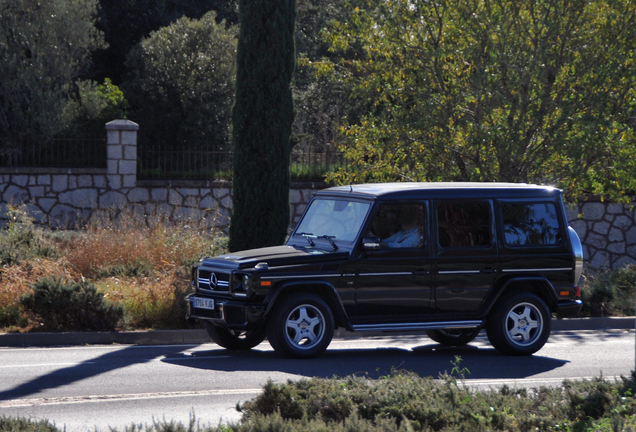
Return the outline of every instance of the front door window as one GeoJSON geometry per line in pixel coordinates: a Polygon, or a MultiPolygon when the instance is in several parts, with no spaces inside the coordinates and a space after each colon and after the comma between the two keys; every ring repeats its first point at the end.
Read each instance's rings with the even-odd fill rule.
{"type": "Polygon", "coordinates": [[[414,248],[421,248],[425,246],[424,214],[425,214],[424,206],[420,204],[382,204],[372,221],[371,234],[376,237],[380,238],[380,244],[382,249],[414,248]]]}

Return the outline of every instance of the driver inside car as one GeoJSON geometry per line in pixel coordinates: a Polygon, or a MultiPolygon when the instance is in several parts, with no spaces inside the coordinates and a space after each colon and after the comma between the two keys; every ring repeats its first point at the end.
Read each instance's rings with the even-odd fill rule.
{"type": "Polygon", "coordinates": [[[401,230],[394,234],[380,241],[381,248],[411,248],[420,247],[422,243],[422,233],[418,221],[418,214],[416,206],[410,206],[402,208],[400,215],[401,230]]]}

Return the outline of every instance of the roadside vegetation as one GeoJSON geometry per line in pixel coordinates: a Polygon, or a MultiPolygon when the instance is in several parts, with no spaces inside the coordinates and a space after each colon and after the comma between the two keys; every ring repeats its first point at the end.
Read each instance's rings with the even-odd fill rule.
{"type": "MultiPolygon", "coordinates": [[[[53,231],[33,224],[24,207],[9,207],[7,224],[0,229],[0,332],[119,330],[190,328],[195,324],[186,322],[184,296],[190,292],[190,273],[192,265],[201,257],[218,255],[227,251],[226,237],[203,223],[188,221],[169,223],[159,216],[141,216],[127,212],[104,212],[73,231],[53,231]]],[[[589,274],[581,283],[584,306],[581,316],[634,316],[636,265],[628,265],[619,269],[589,274]]]]}
{"type": "Polygon", "coordinates": [[[185,320],[185,306],[183,298],[190,290],[190,268],[202,256],[223,253],[226,240],[204,223],[181,222],[168,224],[161,216],[142,217],[126,212],[103,213],[75,231],[52,231],[34,225],[23,207],[9,207],[9,223],[0,230],[0,332],[112,330],[187,328],[192,325],[185,320]],[[98,316],[100,320],[91,320],[88,316],[98,316]]]}
{"type": "MultiPolygon", "coordinates": [[[[390,375],[374,380],[359,376],[327,379],[307,379],[279,384],[268,382],[259,396],[236,407],[244,414],[238,423],[226,425],[201,425],[193,415],[189,424],[162,421],[149,425],[132,425],[124,429],[128,432],[236,432],[319,431],[367,432],[382,431],[516,431],[520,432],[531,431],[636,431],[636,399],[636,380],[634,375],[611,380],[601,377],[586,381],[564,381],[560,387],[514,388],[506,386],[483,391],[468,387],[463,379],[469,370],[460,366],[461,358],[456,357],[450,374],[446,373],[435,379],[408,372],[395,371],[390,375]]],[[[5,417],[0,419],[0,431],[29,432],[54,432],[63,430],[44,421],[33,421],[5,417]]]]}
{"type": "Polygon", "coordinates": [[[585,281],[581,283],[581,293],[584,305],[581,315],[585,316],[633,316],[635,313],[635,304],[636,264],[629,264],[614,270],[603,270],[595,274],[587,276],[585,281]]]}

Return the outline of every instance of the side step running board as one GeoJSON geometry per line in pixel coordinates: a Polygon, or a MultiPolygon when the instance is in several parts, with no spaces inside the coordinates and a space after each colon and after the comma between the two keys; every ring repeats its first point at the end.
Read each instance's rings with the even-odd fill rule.
{"type": "Polygon", "coordinates": [[[483,326],[484,321],[480,320],[476,320],[474,321],[459,321],[439,322],[417,323],[402,323],[380,324],[364,324],[352,325],[353,331],[380,331],[387,332],[424,330],[443,329],[463,329],[478,328],[483,326]]]}

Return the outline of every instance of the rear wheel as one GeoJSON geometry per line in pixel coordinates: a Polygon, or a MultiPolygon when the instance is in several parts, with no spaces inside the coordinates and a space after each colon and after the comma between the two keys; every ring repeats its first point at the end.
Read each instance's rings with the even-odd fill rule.
{"type": "Polygon", "coordinates": [[[427,330],[426,333],[428,337],[442,345],[449,346],[462,346],[467,344],[476,338],[480,331],[480,329],[450,329],[446,330],[442,329],[438,329],[434,330],[427,330]]]}
{"type": "Polygon", "coordinates": [[[495,307],[488,318],[487,329],[487,335],[492,345],[498,350],[505,354],[514,355],[530,355],[541,349],[546,342],[551,332],[551,316],[550,311],[545,302],[538,295],[531,293],[520,293],[503,298],[495,307]]]}
{"type": "Polygon", "coordinates": [[[208,322],[205,322],[206,329],[212,341],[224,348],[231,350],[248,350],[260,344],[265,339],[266,333],[265,325],[261,329],[250,331],[239,331],[229,330],[215,325],[208,322]]]}
{"type": "Polygon", "coordinates": [[[329,306],[318,296],[311,294],[299,294],[283,298],[274,306],[275,310],[270,317],[267,324],[267,339],[276,352],[298,358],[308,358],[313,357],[323,352],[331,342],[334,332],[334,318],[329,306]]]}

